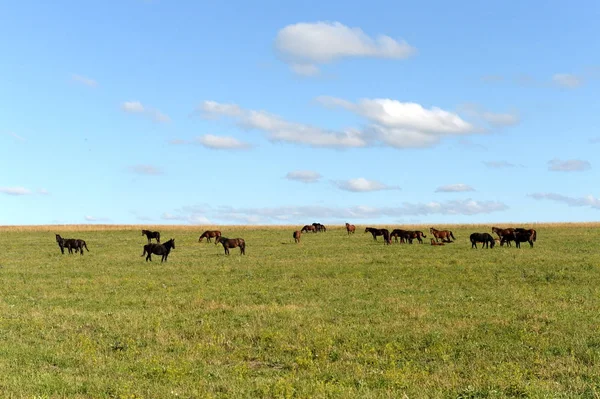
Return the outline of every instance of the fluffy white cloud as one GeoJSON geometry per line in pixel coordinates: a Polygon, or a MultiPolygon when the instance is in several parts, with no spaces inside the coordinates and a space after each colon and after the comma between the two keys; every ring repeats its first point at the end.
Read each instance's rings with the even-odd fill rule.
{"type": "Polygon", "coordinates": [[[246,110],[234,104],[223,104],[212,101],[204,101],[197,109],[204,117],[211,118],[227,117],[233,119],[241,128],[265,132],[268,139],[273,142],[285,142],[308,145],[315,147],[326,147],[337,148],[366,146],[366,142],[361,136],[360,132],[351,130],[340,132],[327,130],[304,124],[287,121],[280,117],[263,111],[246,110]]]}
{"type": "Polygon", "coordinates": [[[553,171],[573,172],[576,171],[583,171],[591,169],[591,165],[589,161],[573,159],[571,160],[564,160],[554,159],[549,161],[548,162],[548,170],[553,171]]]}
{"type": "Polygon", "coordinates": [[[538,200],[548,200],[565,203],[569,206],[576,207],[582,207],[587,206],[596,209],[600,209],[600,199],[590,195],[583,197],[573,197],[565,196],[560,194],[552,193],[535,193],[528,196],[538,200]]]}
{"type": "Polygon", "coordinates": [[[362,178],[358,178],[341,181],[337,181],[333,183],[341,190],[356,192],[365,192],[385,190],[396,190],[401,189],[397,186],[390,186],[378,181],[374,180],[370,180],[360,177],[362,178]]]}
{"type": "Polygon", "coordinates": [[[467,192],[476,191],[472,187],[466,184],[459,183],[461,184],[456,184],[446,185],[438,187],[435,191],[438,192],[467,192]]]}
{"type": "Polygon", "coordinates": [[[563,73],[557,73],[552,76],[552,82],[556,85],[565,88],[573,89],[578,87],[583,84],[583,78],[579,76],[573,74],[563,73]]]}
{"type": "Polygon", "coordinates": [[[219,136],[207,134],[197,138],[196,141],[199,144],[205,147],[213,149],[244,149],[251,148],[249,144],[236,139],[236,138],[225,136],[219,136]]]}
{"type": "Polygon", "coordinates": [[[306,183],[310,183],[317,182],[322,176],[318,173],[314,171],[302,170],[298,170],[296,171],[292,171],[287,173],[285,177],[286,179],[291,180],[298,181],[306,183]]]}
{"type": "Polygon", "coordinates": [[[32,191],[23,187],[0,187],[0,193],[8,195],[17,196],[28,195],[32,194],[32,191]]]}
{"type": "Polygon", "coordinates": [[[80,75],[75,74],[71,76],[73,81],[84,85],[90,87],[94,88],[97,87],[98,83],[93,79],[80,75]]]}
{"type": "Polygon", "coordinates": [[[121,104],[121,109],[125,112],[129,113],[142,114],[150,118],[156,122],[161,123],[166,123],[171,121],[169,116],[156,109],[149,107],[144,106],[141,102],[137,101],[126,101],[121,104]]]}
{"type": "Polygon", "coordinates": [[[134,173],[142,175],[159,175],[163,173],[157,168],[151,165],[134,165],[136,166],[131,166],[129,169],[134,173]]]}
{"type": "Polygon", "coordinates": [[[307,75],[315,75],[318,71],[317,64],[322,64],[348,57],[363,57],[397,59],[405,59],[415,54],[417,50],[402,40],[397,40],[385,35],[380,35],[375,38],[370,37],[359,28],[351,28],[338,22],[327,22],[322,21],[313,23],[299,23],[286,26],[278,32],[275,41],[275,46],[284,61],[288,62],[296,73],[307,75]]]}

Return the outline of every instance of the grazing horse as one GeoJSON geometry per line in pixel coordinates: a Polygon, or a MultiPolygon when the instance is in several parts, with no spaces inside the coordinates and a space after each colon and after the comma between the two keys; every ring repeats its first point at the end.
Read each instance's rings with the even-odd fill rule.
{"type": "Polygon", "coordinates": [[[514,231],[513,236],[517,248],[520,248],[520,243],[523,242],[529,242],[531,249],[534,245],[534,241],[536,241],[536,231],[533,229],[527,230],[523,229],[517,230],[519,229],[515,229],[515,233],[514,231]]]}
{"type": "Polygon", "coordinates": [[[390,239],[392,236],[395,240],[395,242],[398,242],[398,238],[400,238],[400,243],[404,243],[405,241],[409,240],[409,232],[405,230],[399,229],[394,229],[390,234],[390,239]]]}
{"type": "Polygon", "coordinates": [[[320,223],[314,223],[311,225],[315,228],[315,232],[326,232],[326,227],[320,223]]]}
{"type": "Polygon", "coordinates": [[[155,238],[157,241],[157,243],[160,243],[160,232],[156,231],[144,230],[142,230],[142,235],[146,235],[148,240],[148,243],[150,243],[152,238],[155,238]]]}
{"type": "Polygon", "coordinates": [[[430,231],[431,233],[434,237],[437,243],[439,238],[440,239],[444,242],[451,242],[450,237],[455,240],[455,238],[452,232],[448,230],[438,230],[432,227],[431,226],[430,231]]]}
{"type": "Polygon", "coordinates": [[[294,231],[293,236],[293,237],[295,241],[295,243],[299,243],[300,241],[301,236],[301,232],[299,231],[294,231]]]}
{"type": "Polygon", "coordinates": [[[441,243],[436,242],[432,237],[431,240],[431,245],[434,246],[441,246],[446,245],[443,242],[441,243]]]}
{"type": "Polygon", "coordinates": [[[221,235],[221,231],[215,230],[212,231],[208,230],[207,230],[200,236],[198,242],[200,242],[205,238],[207,238],[207,242],[211,242],[211,238],[214,237],[220,237],[221,235]]]}
{"type": "Polygon", "coordinates": [[[494,233],[498,235],[500,242],[501,247],[503,243],[506,242],[509,247],[510,245],[510,240],[504,240],[505,235],[506,236],[511,236],[514,231],[514,229],[512,228],[508,228],[504,229],[495,227],[492,227],[492,233],[494,233]]]}
{"type": "Polygon", "coordinates": [[[80,255],[83,255],[83,247],[89,252],[89,250],[85,241],[81,239],[66,239],[62,238],[59,234],[55,234],[56,238],[56,242],[57,242],[60,248],[62,254],[64,254],[64,248],[67,248],[69,254],[73,254],[73,249],[76,252],[80,252],[80,255]]]}
{"type": "Polygon", "coordinates": [[[484,247],[489,248],[491,245],[491,248],[494,248],[495,242],[494,238],[488,233],[472,233],[470,236],[470,240],[472,244],[472,248],[477,248],[477,242],[482,243],[482,250],[484,247]]]}
{"type": "Polygon", "coordinates": [[[175,249],[174,239],[171,239],[166,242],[162,244],[151,243],[144,246],[142,257],[147,254],[146,261],[152,261],[151,254],[162,255],[161,262],[166,262],[169,254],[170,254],[171,249],[175,249]]]}
{"type": "Polygon", "coordinates": [[[220,236],[215,239],[215,245],[219,244],[220,242],[223,246],[225,251],[225,255],[229,255],[230,251],[228,250],[231,248],[240,247],[240,253],[241,255],[245,255],[245,241],[241,238],[229,239],[225,237],[220,236]]]}
{"type": "Polygon", "coordinates": [[[348,235],[352,234],[350,233],[354,234],[356,229],[356,226],[352,224],[346,223],[346,227],[348,235]]]}
{"type": "Polygon", "coordinates": [[[301,230],[301,232],[306,232],[311,231],[315,233],[316,233],[316,229],[315,226],[311,225],[305,225],[301,230]]]}

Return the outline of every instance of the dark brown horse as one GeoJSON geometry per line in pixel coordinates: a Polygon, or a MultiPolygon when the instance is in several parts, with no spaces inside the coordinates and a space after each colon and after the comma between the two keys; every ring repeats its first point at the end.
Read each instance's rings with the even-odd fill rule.
{"type": "Polygon", "coordinates": [[[398,238],[400,238],[400,243],[404,243],[408,238],[409,236],[408,231],[401,229],[394,229],[390,234],[390,240],[393,236],[395,242],[398,242],[398,238]]]}
{"type": "Polygon", "coordinates": [[[348,235],[350,235],[352,232],[354,235],[356,228],[356,226],[352,224],[346,223],[346,227],[348,235]]]}
{"type": "Polygon", "coordinates": [[[384,244],[388,245],[391,244],[390,234],[388,229],[378,229],[370,227],[366,227],[365,232],[366,233],[368,232],[372,234],[373,238],[376,242],[378,236],[383,236],[384,240],[384,244]]]}
{"type": "Polygon", "coordinates": [[[245,241],[241,238],[229,239],[225,237],[220,236],[215,239],[215,245],[219,244],[220,243],[223,245],[225,252],[226,255],[229,255],[230,251],[228,250],[231,248],[240,247],[240,251],[241,255],[245,255],[245,241]]]}
{"type": "Polygon", "coordinates": [[[161,263],[167,261],[168,256],[170,253],[171,249],[175,249],[174,239],[171,239],[163,244],[150,243],[145,245],[143,251],[142,257],[147,254],[146,261],[152,261],[151,256],[152,254],[161,255],[161,263]]]}
{"type": "Polygon", "coordinates": [[[535,245],[533,244],[536,240],[536,231],[533,229],[515,229],[515,230],[513,234],[514,239],[517,248],[520,248],[520,243],[523,242],[529,242],[531,248],[535,245]]]}
{"type": "Polygon", "coordinates": [[[316,233],[316,229],[315,226],[311,225],[305,225],[301,230],[301,232],[307,232],[311,231],[316,233]]]}
{"type": "Polygon", "coordinates": [[[513,232],[514,232],[514,228],[507,228],[505,229],[496,227],[492,227],[492,233],[494,233],[498,235],[501,245],[505,242],[507,243],[507,246],[510,246],[510,241],[512,240],[504,240],[502,239],[506,236],[512,236],[513,232]]]}
{"type": "Polygon", "coordinates": [[[423,244],[423,242],[422,238],[426,238],[426,237],[422,231],[409,231],[410,242],[412,245],[412,240],[415,239],[417,239],[420,244],[423,244]]]}
{"type": "Polygon", "coordinates": [[[431,226],[430,231],[437,243],[439,238],[440,239],[444,242],[451,242],[450,237],[455,240],[455,238],[452,232],[448,230],[438,230],[432,227],[431,226]]]}
{"type": "Polygon", "coordinates": [[[485,248],[490,248],[488,247],[494,248],[495,244],[495,241],[493,237],[488,233],[472,233],[470,236],[470,241],[472,244],[472,248],[477,248],[477,243],[482,243],[482,250],[485,246],[485,248]]]}
{"type": "Polygon", "coordinates": [[[207,242],[211,242],[211,238],[216,237],[220,237],[221,235],[221,231],[215,230],[212,231],[208,230],[207,230],[200,236],[198,242],[203,242],[201,241],[205,238],[207,238],[207,242]]]}
{"type": "Polygon", "coordinates": [[[301,232],[300,231],[296,231],[293,233],[293,237],[295,241],[295,243],[299,243],[300,241],[301,236],[301,232]]]}
{"type": "Polygon", "coordinates": [[[159,244],[160,242],[160,232],[156,231],[144,230],[142,230],[142,235],[146,235],[148,240],[148,243],[150,243],[152,238],[155,238],[159,244]]]}

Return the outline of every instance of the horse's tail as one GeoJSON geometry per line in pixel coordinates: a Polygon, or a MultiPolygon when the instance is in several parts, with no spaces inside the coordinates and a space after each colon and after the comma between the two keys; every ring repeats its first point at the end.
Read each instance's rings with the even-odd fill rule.
{"type": "Polygon", "coordinates": [[[144,253],[140,256],[142,257],[146,255],[146,247],[144,247],[143,252],[144,253]]]}
{"type": "Polygon", "coordinates": [[[535,243],[536,240],[536,230],[533,230],[532,239],[535,243]]]}
{"type": "Polygon", "coordinates": [[[159,244],[160,242],[160,234],[158,231],[156,235],[157,241],[159,244]]]}
{"type": "Polygon", "coordinates": [[[82,244],[83,248],[84,246],[85,248],[89,253],[89,250],[85,241],[83,241],[82,244]]]}
{"type": "Polygon", "coordinates": [[[449,234],[455,241],[456,239],[451,231],[450,230],[449,234]]]}

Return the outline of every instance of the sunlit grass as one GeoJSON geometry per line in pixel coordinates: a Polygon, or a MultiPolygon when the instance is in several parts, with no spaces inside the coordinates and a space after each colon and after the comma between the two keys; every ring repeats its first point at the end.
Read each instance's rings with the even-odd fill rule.
{"type": "MultiPolygon", "coordinates": [[[[238,247],[226,258],[222,246],[197,242],[199,235],[209,227],[167,226],[64,226],[0,227],[0,245],[0,397],[241,397],[412,397],[597,397],[600,393],[600,232],[598,224],[539,225],[536,246],[470,250],[469,233],[490,231],[490,225],[451,226],[458,241],[442,247],[415,244],[384,246],[380,238],[376,243],[358,224],[356,234],[347,237],[344,227],[329,228],[327,233],[303,234],[301,244],[293,243],[292,232],[300,227],[220,226],[224,236],[245,238],[248,255],[240,256],[238,247]],[[177,244],[166,263],[143,261],[141,228],[159,229],[163,242],[174,237],[177,244]],[[61,255],[53,234],[85,239],[91,252],[80,255],[61,255]]],[[[429,227],[419,226],[429,236],[429,227]]]]}

